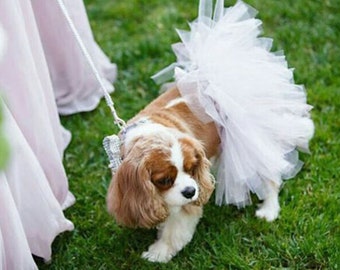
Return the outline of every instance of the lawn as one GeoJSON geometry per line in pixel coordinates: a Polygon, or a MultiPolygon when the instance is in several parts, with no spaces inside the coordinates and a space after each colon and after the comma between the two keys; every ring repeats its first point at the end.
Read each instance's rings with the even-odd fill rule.
{"type": "MultiPolygon", "coordinates": [[[[60,234],[53,243],[53,258],[49,265],[38,260],[40,269],[139,269],[328,269],[340,269],[340,184],[339,180],[340,151],[340,0],[321,0],[317,1],[303,0],[251,0],[246,1],[259,11],[258,17],[263,20],[264,36],[273,37],[275,50],[284,50],[290,66],[295,68],[295,81],[306,86],[309,104],[313,105],[312,117],[317,130],[310,146],[311,155],[300,155],[305,164],[297,177],[286,182],[280,196],[282,211],[279,219],[271,224],[255,218],[256,201],[254,197],[254,205],[240,210],[232,206],[216,207],[213,197],[205,208],[205,212],[191,243],[167,264],[154,264],[141,259],[140,255],[156,238],[155,230],[129,229],[117,226],[105,210],[105,197],[110,178],[106,156],[101,145],[103,137],[118,131],[104,102],[94,111],[61,118],[64,126],[72,132],[73,140],[65,154],[64,163],[69,177],[70,187],[77,199],[77,203],[64,213],[75,225],[75,231],[60,234]]],[[[187,22],[196,18],[198,0],[174,0],[170,1],[146,0],[111,1],[107,0],[84,0],[96,40],[112,61],[118,65],[119,75],[115,85],[116,90],[112,95],[119,115],[127,120],[158,95],[159,87],[149,77],[175,60],[170,45],[179,40],[174,28],[188,29],[187,22]]],[[[231,5],[236,1],[226,1],[226,5],[231,5]]]]}

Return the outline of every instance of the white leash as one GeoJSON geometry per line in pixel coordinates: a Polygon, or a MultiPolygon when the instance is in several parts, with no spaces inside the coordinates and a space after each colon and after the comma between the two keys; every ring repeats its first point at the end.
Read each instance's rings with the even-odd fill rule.
{"type": "Polygon", "coordinates": [[[121,129],[125,127],[126,125],[125,121],[120,118],[118,116],[114,107],[114,104],[108,91],[96,67],[91,57],[80,36],[71,18],[63,1],[64,0],[57,0],[57,1],[62,12],[66,19],[68,24],[71,29],[73,34],[76,39],[79,46],[90,66],[92,71],[94,74],[104,94],[104,95],[107,105],[110,109],[112,113],[114,119],[114,123],[121,129]]]}
{"type": "MultiPolygon", "coordinates": [[[[124,130],[126,127],[126,122],[118,116],[114,106],[114,103],[92,59],[77,30],[73,22],[63,1],[64,0],[57,0],[58,4],[78,44],[88,63],[100,86],[104,94],[105,100],[107,104],[111,111],[112,115],[114,119],[114,123],[118,126],[120,130],[124,130]]],[[[110,162],[109,166],[114,173],[116,171],[121,162],[120,151],[120,147],[121,143],[119,137],[116,135],[112,135],[104,138],[103,143],[104,148],[109,158],[110,162]]]]}

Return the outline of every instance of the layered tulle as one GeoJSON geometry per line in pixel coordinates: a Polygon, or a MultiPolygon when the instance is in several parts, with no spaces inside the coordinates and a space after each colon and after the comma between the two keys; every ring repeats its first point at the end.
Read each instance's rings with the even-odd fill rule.
{"type": "Polygon", "coordinates": [[[256,193],[260,199],[264,199],[269,180],[281,184],[283,179],[294,177],[302,166],[297,150],[308,151],[308,143],[313,135],[314,127],[309,115],[311,107],[306,102],[306,93],[303,86],[294,84],[293,71],[289,69],[283,53],[271,53],[272,39],[258,37],[261,32],[261,21],[255,18],[256,11],[241,1],[224,10],[223,1],[217,1],[214,12],[212,12],[212,1],[201,0],[198,18],[190,24],[190,31],[178,31],[182,43],[174,44],[173,48],[177,58],[177,63],[155,75],[156,79],[163,79],[168,77],[169,70],[175,68],[175,77],[178,88],[187,101],[193,112],[204,121],[213,120],[217,125],[221,139],[221,151],[217,175],[216,204],[228,203],[243,206],[250,203],[250,192],[256,193]]]}

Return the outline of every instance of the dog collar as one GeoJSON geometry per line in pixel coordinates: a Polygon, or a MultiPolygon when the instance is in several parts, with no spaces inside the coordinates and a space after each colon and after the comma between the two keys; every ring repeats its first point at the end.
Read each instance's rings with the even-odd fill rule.
{"type": "Polygon", "coordinates": [[[143,118],[131,124],[126,127],[122,130],[118,136],[114,134],[114,135],[109,136],[105,137],[103,141],[103,145],[109,159],[109,166],[108,166],[112,171],[113,175],[115,173],[122,162],[123,157],[122,159],[121,147],[125,140],[127,132],[128,132],[133,129],[142,124],[148,123],[150,122],[147,118],[143,118]]]}
{"type": "Polygon", "coordinates": [[[125,141],[126,135],[128,132],[143,124],[150,123],[150,120],[148,118],[144,117],[139,120],[133,123],[128,125],[121,131],[119,135],[122,144],[125,141]]]}

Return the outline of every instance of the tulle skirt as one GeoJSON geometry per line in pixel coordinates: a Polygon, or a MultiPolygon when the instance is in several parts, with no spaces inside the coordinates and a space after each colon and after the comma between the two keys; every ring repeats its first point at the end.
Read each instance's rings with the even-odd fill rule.
{"type": "Polygon", "coordinates": [[[204,121],[215,121],[222,140],[218,166],[216,194],[216,204],[234,204],[241,207],[250,203],[250,192],[256,193],[261,200],[266,197],[268,184],[271,180],[280,186],[282,179],[293,178],[302,166],[297,150],[308,151],[308,143],[313,135],[314,127],[309,115],[312,107],[306,103],[306,92],[303,86],[294,84],[293,70],[289,68],[283,52],[271,53],[272,39],[258,37],[261,32],[261,21],[255,18],[256,11],[241,1],[228,9],[223,9],[223,1],[217,0],[214,13],[212,11],[212,1],[200,0],[199,17],[190,24],[190,31],[178,31],[182,42],[172,45],[178,62],[156,75],[156,79],[166,78],[169,70],[175,69],[174,75],[179,89],[194,113],[204,121]]]}

